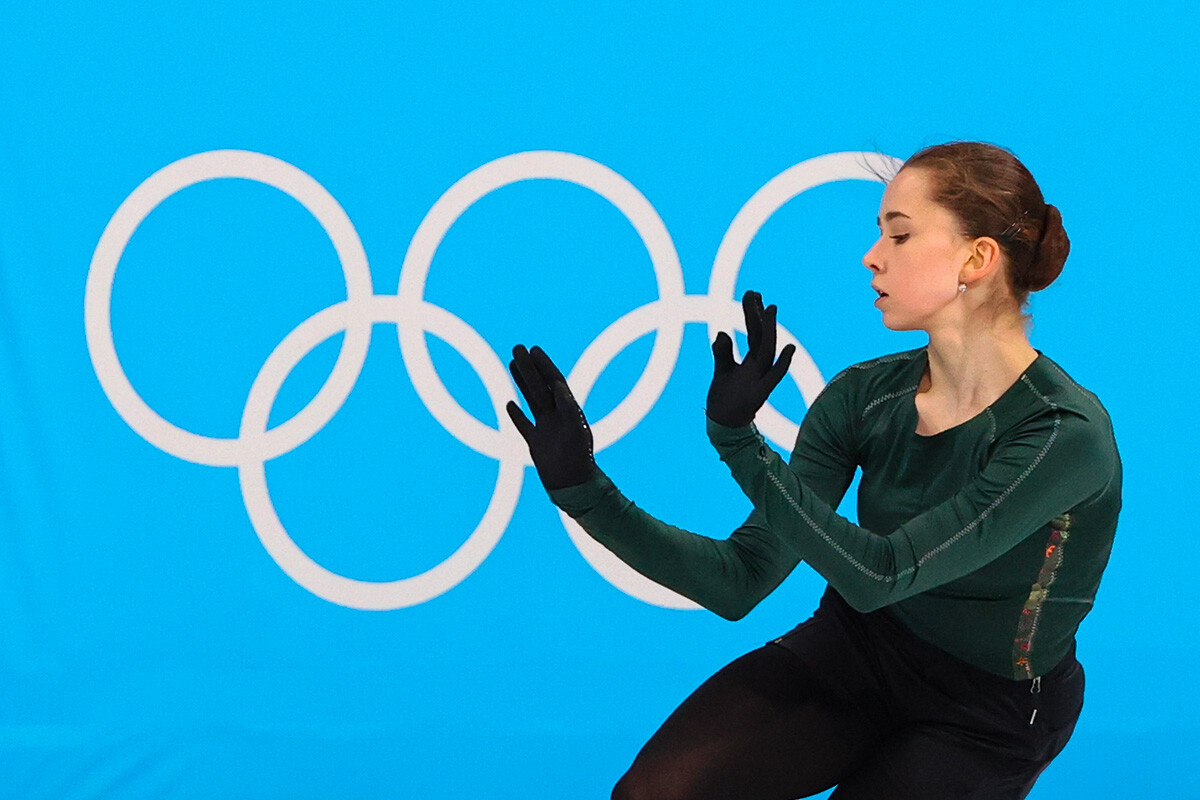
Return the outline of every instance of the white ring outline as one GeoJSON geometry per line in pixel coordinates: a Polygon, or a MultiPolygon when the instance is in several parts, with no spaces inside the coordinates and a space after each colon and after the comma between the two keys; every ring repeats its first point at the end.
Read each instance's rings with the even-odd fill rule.
{"type": "MultiPolygon", "coordinates": [[[[448,230],[467,209],[491,192],[520,181],[546,179],[563,181],[586,188],[608,201],[631,223],[650,255],[660,300],[681,300],[684,296],[682,268],[670,234],[654,207],[629,181],[610,168],[583,156],[556,151],[528,151],[499,158],[480,166],[457,181],[434,204],[416,230],[402,264],[397,293],[403,304],[422,303],[431,263],[448,230]]],[[[485,454],[509,451],[512,431],[502,435],[465,411],[440,380],[419,326],[403,323],[398,327],[401,351],[411,379],[425,405],[446,430],[467,445],[485,454]]],[[[682,346],[683,326],[681,321],[666,328],[659,326],[646,368],[625,399],[606,415],[591,424],[597,453],[632,429],[656,403],[671,375],[682,346]]],[[[531,464],[527,451],[522,447],[526,464],[531,464]]]]}
{"type": "MultiPolygon", "coordinates": [[[[95,249],[85,291],[85,323],[89,352],[103,389],[122,418],[149,443],[183,459],[216,466],[237,466],[244,502],[260,542],[284,572],[302,587],[331,602],[362,609],[400,608],[423,602],[456,586],[485,560],[507,527],[518,501],[528,455],[502,409],[516,395],[496,352],[466,322],[422,298],[433,256],[452,224],[475,202],[500,187],[528,179],[559,179],[586,187],[610,201],[633,225],[650,253],[660,297],[618,318],[587,347],[568,377],[581,405],[610,360],[647,332],[657,333],[648,364],[627,397],[593,426],[599,451],[632,430],[660,398],[680,355],[684,323],[706,322],[710,340],[719,327],[745,329],[733,292],[744,256],[761,227],[781,206],[807,189],[828,182],[851,179],[880,180],[879,174],[901,162],[879,153],[835,153],[804,161],[777,175],[750,198],[728,227],[715,257],[708,295],[684,295],[681,266],[670,236],[655,209],[633,185],[611,169],[581,156],[553,151],[517,153],[483,165],[455,183],[432,207],[409,244],[395,296],[373,295],[365,252],[349,218],[329,193],[307,174],[279,159],[246,151],[212,151],[189,156],[161,169],[137,187],[115,212],[95,249]],[[237,440],[204,437],[173,426],[142,402],[119,365],[111,330],[111,289],[120,257],[137,227],[168,196],[199,181],[234,176],[268,184],[296,198],[315,216],[333,242],[346,278],[348,299],[317,313],[289,333],[266,361],[251,387],[237,440]],[[329,571],[305,555],[279,522],[266,485],[265,462],[306,442],[334,416],[358,380],[375,321],[395,323],[406,370],[426,409],[460,442],[498,461],[497,485],[484,516],[465,542],[447,559],[424,573],[395,581],[359,581],[329,571]],[[270,409],[289,372],[316,346],[342,330],[346,334],[332,373],[314,398],[294,418],[267,430],[270,409]],[[431,332],[459,351],[484,383],[501,426],[495,430],[472,416],[450,395],[434,369],[423,335],[431,332]]],[[[671,608],[698,608],[693,602],[641,576],[589,537],[567,515],[561,515],[566,531],[587,562],[612,585],[645,602],[671,608]]],[[[781,326],[778,340],[798,346],[790,373],[809,406],[825,383],[809,353],[781,326]]],[[[765,435],[786,447],[799,427],[767,404],[758,422],[765,435]]]]}
{"type": "MultiPolygon", "coordinates": [[[[296,544],[281,522],[270,497],[263,458],[249,458],[239,465],[239,481],[246,508],[257,536],[273,560],[296,583],[324,600],[360,610],[391,610],[423,603],[450,590],[473,572],[491,553],[510,521],[521,492],[526,465],[510,454],[499,457],[496,487],[483,516],[469,536],[449,557],[421,574],[392,581],[365,581],[342,576],[317,563],[296,544]]],[[[318,345],[347,327],[352,310],[347,303],[339,303],[318,312],[289,333],[270,355],[251,388],[241,422],[240,436],[251,439],[264,435],[274,400],[291,370],[318,345]]],[[[505,418],[504,407],[511,396],[493,391],[496,386],[508,387],[507,373],[498,363],[472,358],[480,352],[478,334],[444,309],[426,303],[422,317],[425,329],[455,347],[480,374],[498,417],[505,418]],[[465,348],[456,346],[454,340],[468,331],[477,339],[465,348]]],[[[352,311],[375,323],[401,323],[410,310],[394,296],[378,296],[352,311]]]]}
{"type": "Polygon", "coordinates": [[[122,202],[104,229],[92,257],[85,288],[84,312],[86,344],[97,376],[114,409],[130,427],[152,445],[183,460],[211,466],[235,466],[248,456],[247,448],[256,448],[263,459],[289,452],[327,424],[352,390],[366,357],[371,333],[370,325],[359,320],[349,324],[332,372],[318,393],[296,415],[254,441],[204,436],[179,428],[155,412],[135,391],[117,357],[111,322],[112,289],[120,259],[138,226],[168,197],[199,182],[225,178],[239,178],[269,185],[300,202],[316,219],[332,241],[344,274],[348,301],[356,304],[374,296],[366,254],[351,220],[330,193],[313,178],[287,162],[256,152],[219,149],[189,156],[165,166],[146,179],[122,202]]]}

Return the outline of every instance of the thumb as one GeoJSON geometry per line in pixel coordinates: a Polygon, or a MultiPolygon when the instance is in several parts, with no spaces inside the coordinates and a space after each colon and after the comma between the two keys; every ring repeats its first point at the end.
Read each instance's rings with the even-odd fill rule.
{"type": "Polygon", "coordinates": [[[780,382],[787,373],[796,350],[796,346],[788,343],[783,349],[777,361],[769,371],[765,377],[768,384],[772,389],[780,382]]]}
{"type": "Polygon", "coordinates": [[[509,401],[506,405],[506,411],[520,434],[527,444],[532,444],[532,437],[535,432],[535,427],[526,416],[517,404],[513,401],[509,401]]]}

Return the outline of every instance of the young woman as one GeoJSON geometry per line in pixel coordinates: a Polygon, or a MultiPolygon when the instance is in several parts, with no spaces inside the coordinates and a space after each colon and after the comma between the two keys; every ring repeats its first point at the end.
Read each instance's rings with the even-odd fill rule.
{"type": "Polygon", "coordinates": [[[852,366],[834,377],[806,414],[789,464],[766,445],[751,420],[788,368],[790,348],[775,358],[775,310],[750,291],[743,300],[750,345],[744,362],[735,362],[726,333],[713,344],[716,365],[707,403],[708,435],[755,510],[727,539],[715,540],[666,525],[627,501],[592,461],[590,431],[560,372],[540,349],[514,348],[513,375],[535,418],[531,423],[514,403],[509,409],[551,497],[595,538],[642,573],[728,618],[741,618],[803,559],[830,583],[811,620],[717,672],[678,708],[643,749],[613,792],[616,798],[798,798],[836,787],[834,799],[1022,798],[1070,737],[1082,706],[1083,674],[1074,652],[1075,631],[1091,606],[1110,551],[1120,504],[1120,464],[1109,419],[1100,402],[1028,342],[1023,310],[1029,294],[1050,284],[1062,270],[1069,246],[1058,209],[1046,203],[1030,172],[1009,152],[988,144],[959,142],[928,148],[911,157],[886,187],[879,214],[880,238],[863,257],[887,328],[927,332],[928,346],[852,366]],[[857,469],[862,469],[857,526],[834,512],[857,469]]]}

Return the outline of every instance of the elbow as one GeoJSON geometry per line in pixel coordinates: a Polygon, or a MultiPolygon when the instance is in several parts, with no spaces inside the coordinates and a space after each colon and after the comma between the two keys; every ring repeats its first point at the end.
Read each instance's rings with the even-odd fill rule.
{"type": "Polygon", "coordinates": [[[769,579],[747,579],[744,575],[742,580],[738,582],[739,589],[723,597],[720,602],[706,607],[724,619],[736,622],[748,615],[755,607],[777,587],[783,576],[779,575],[769,579]]]}
{"type": "Polygon", "coordinates": [[[915,570],[902,568],[903,564],[897,564],[892,552],[885,551],[879,559],[871,563],[871,569],[845,576],[835,584],[831,579],[831,583],[854,610],[864,614],[870,613],[891,605],[912,594],[912,578],[907,574],[915,570]]]}
{"type": "Polygon", "coordinates": [[[727,621],[735,622],[742,619],[756,606],[758,601],[756,600],[750,602],[742,602],[715,604],[708,609],[727,621]]]}
{"type": "Polygon", "coordinates": [[[762,591],[762,587],[755,587],[755,590],[739,592],[733,595],[722,598],[720,601],[704,607],[726,620],[734,622],[741,620],[746,616],[769,594],[770,590],[762,591]]]}

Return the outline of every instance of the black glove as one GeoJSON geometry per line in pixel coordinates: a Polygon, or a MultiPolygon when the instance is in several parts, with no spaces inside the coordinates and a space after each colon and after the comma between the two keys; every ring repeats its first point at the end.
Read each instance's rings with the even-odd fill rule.
{"type": "Polygon", "coordinates": [[[593,438],[587,421],[561,373],[548,356],[536,345],[530,351],[518,344],[513,350],[513,358],[509,366],[515,381],[533,415],[534,423],[530,421],[515,402],[508,402],[506,409],[515,426],[527,443],[540,479],[547,490],[564,488],[584,483],[596,469],[593,458],[593,438]]]}
{"type": "Polygon", "coordinates": [[[776,335],[776,305],[763,308],[761,294],[748,290],[742,299],[749,345],[747,354],[741,365],[735,362],[732,351],[732,340],[726,332],[719,333],[712,347],[714,358],[714,374],[707,398],[707,416],[715,422],[726,427],[740,427],[750,423],[771,392],[787,372],[796,347],[789,344],[775,361],[776,335]]]}

